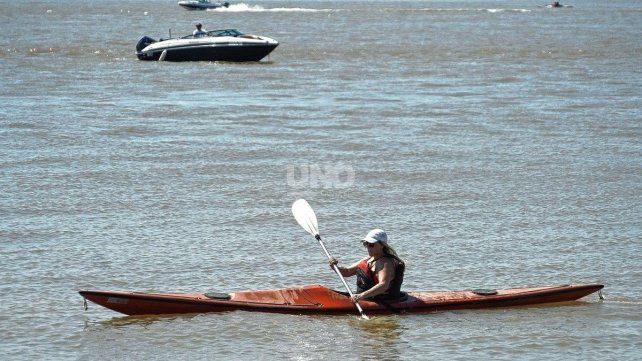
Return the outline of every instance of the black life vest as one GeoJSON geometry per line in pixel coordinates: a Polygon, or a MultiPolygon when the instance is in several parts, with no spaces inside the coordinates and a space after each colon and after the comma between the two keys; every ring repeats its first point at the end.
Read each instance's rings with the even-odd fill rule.
{"type": "MultiPolygon", "coordinates": [[[[373,297],[373,300],[381,299],[390,300],[400,298],[404,295],[401,290],[405,268],[405,265],[400,259],[390,255],[385,255],[381,257],[386,257],[392,259],[395,265],[394,272],[394,277],[388,289],[385,293],[373,297]]],[[[371,270],[372,263],[370,263],[364,260],[359,263],[357,270],[357,293],[361,293],[370,289],[379,283],[376,273],[371,270]]]]}

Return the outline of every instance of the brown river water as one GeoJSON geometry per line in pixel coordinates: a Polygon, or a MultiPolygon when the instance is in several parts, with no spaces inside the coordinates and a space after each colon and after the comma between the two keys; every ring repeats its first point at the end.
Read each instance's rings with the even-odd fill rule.
{"type": "Polygon", "coordinates": [[[260,1],[234,4],[226,10],[192,12],[169,0],[35,1],[5,1],[0,7],[0,259],[0,349],[4,360],[47,359],[433,360],[495,359],[640,360],[642,345],[642,4],[637,1],[568,1],[572,8],[546,9],[534,1],[260,1]],[[80,289],[186,292],[228,292],[319,283],[339,290],[343,285],[329,269],[322,248],[294,222],[289,205],[302,196],[314,207],[327,248],[344,264],[358,260],[365,252],[358,241],[370,228],[383,228],[407,266],[404,290],[448,290],[581,283],[604,283],[604,302],[594,294],[578,302],[560,305],[375,317],[362,322],[355,316],[305,316],[239,312],[157,317],[126,317],[93,304],[84,312],[80,289]],[[144,34],[155,38],[190,34],[197,20],[208,29],[233,28],[278,39],[280,46],[259,64],[139,62],[134,55],[135,44],[144,34]]]}

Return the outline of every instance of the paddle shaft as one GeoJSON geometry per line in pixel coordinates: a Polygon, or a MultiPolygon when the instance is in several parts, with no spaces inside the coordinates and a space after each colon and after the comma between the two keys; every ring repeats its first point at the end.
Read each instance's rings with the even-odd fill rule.
{"type": "MultiPolygon", "coordinates": [[[[345,279],[341,273],[337,265],[333,263],[333,268],[335,271],[339,276],[346,289],[352,298],[353,294],[350,288],[345,279]]],[[[334,259],[332,257],[326,248],[321,239],[320,235],[316,235],[315,237],[323,249],[329,260],[330,260],[334,259]]],[[[358,302],[355,303],[355,305],[358,310],[363,318],[367,318],[367,317],[358,302]]]]}

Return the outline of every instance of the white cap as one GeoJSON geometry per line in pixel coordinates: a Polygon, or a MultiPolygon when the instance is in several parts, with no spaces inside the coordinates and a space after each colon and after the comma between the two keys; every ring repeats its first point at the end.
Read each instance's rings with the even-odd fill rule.
{"type": "Polygon", "coordinates": [[[362,241],[375,244],[373,243],[381,242],[385,244],[387,244],[388,239],[385,231],[380,229],[374,229],[369,232],[368,233],[362,241]]]}

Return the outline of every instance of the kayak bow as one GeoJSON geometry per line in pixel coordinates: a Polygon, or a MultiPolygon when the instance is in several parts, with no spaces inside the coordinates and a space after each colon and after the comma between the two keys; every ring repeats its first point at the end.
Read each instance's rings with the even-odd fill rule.
{"type": "MultiPolygon", "coordinates": [[[[129,315],[173,314],[232,311],[237,310],[296,314],[343,314],[354,313],[354,305],[346,294],[318,285],[306,286],[282,289],[234,292],[229,294],[191,293],[150,293],[138,292],[85,290],[79,291],[80,295],[89,301],[118,312],[129,315]]],[[[402,300],[388,304],[383,304],[365,300],[360,302],[365,312],[378,314],[395,313],[429,312],[442,310],[487,308],[529,305],[558,302],[574,301],[604,288],[602,284],[574,284],[553,286],[496,290],[435,291],[421,292],[408,292],[407,297],[402,300]]]]}

